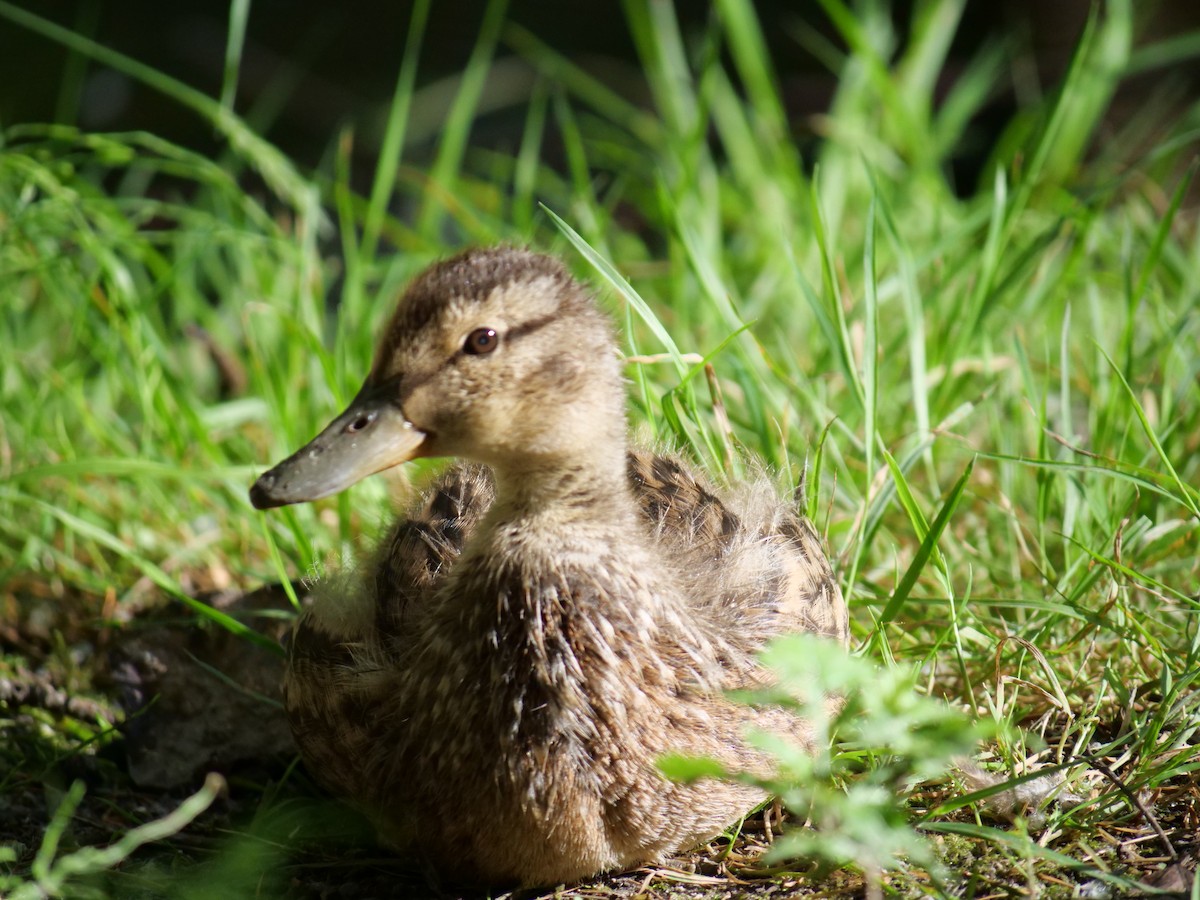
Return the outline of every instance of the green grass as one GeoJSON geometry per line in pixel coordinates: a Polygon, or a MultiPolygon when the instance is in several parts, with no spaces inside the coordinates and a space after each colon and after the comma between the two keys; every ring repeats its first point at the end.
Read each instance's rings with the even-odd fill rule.
{"type": "MultiPolygon", "coordinates": [[[[1035,824],[1008,825],[985,811],[986,789],[908,785],[909,819],[937,839],[944,862],[981,893],[1082,881],[1102,872],[1138,879],[1154,868],[1124,863],[1109,837],[1151,836],[1141,855],[1166,856],[1145,813],[1159,817],[1180,851],[1194,852],[1194,805],[1200,662],[1200,243],[1193,187],[1200,107],[1171,105],[1169,66],[1200,54],[1200,34],[1144,45],[1129,0],[1110,1],[1090,20],[1063,80],[1028,98],[1002,133],[979,185],[951,185],[948,165],[974,138],[971,117],[1010,77],[1010,42],[987,47],[934,99],[962,2],[926,0],[900,35],[882,4],[823,0],[837,43],[796,22],[794,34],[838,74],[829,113],[809,123],[789,123],[750,0],[721,0],[703,33],[681,35],[670,4],[624,4],[653,105],[638,109],[490,6],[431,166],[417,171],[405,160],[406,119],[424,100],[415,86],[427,2],[417,4],[368,196],[351,189],[353,131],[334,137],[328,167],[303,173],[237,117],[236,85],[247,4],[233,3],[225,83],[217,100],[5,3],[0,15],[149,84],[206,119],[228,143],[216,161],[148,134],[88,134],[68,125],[5,123],[0,138],[0,334],[7,358],[0,377],[0,609],[17,630],[79,635],[161,599],[219,618],[192,598],[207,587],[293,578],[370,540],[390,511],[386,479],[376,478],[333,500],[262,516],[245,496],[256,472],[298,446],[357,389],[370,357],[373,332],[408,277],[461,244],[518,241],[559,253],[598,289],[626,331],[630,354],[667,354],[663,363],[629,366],[634,429],[681,445],[716,472],[741,465],[731,446],[763,458],[792,484],[807,470],[809,512],[827,536],[852,610],[856,648],[878,664],[917,667],[923,690],[999,727],[985,763],[1014,782],[1038,766],[1059,767],[1081,802],[1047,807],[1035,824]],[[473,146],[470,133],[497,47],[515,50],[538,72],[521,138],[506,152],[473,146]],[[1123,77],[1155,69],[1162,85],[1124,125],[1105,117],[1123,77]],[[704,371],[686,353],[711,363],[731,430],[722,427],[704,371]],[[551,138],[565,151],[562,171],[541,163],[551,138]],[[793,133],[801,126],[816,132],[805,157],[793,133]],[[236,360],[223,377],[219,352],[236,360]]],[[[108,740],[101,723],[49,721],[69,754],[108,740]]],[[[0,797],[40,778],[26,760],[0,746],[0,797]]],[[[49,668],[70,673],[69,641],[47,638],[39,647],[49,668]]],[[[901,894],[936,890],[905,868],[889,882],[901,894]]],[[[254,865],[241,860],[220,870],[253,883],[254,865]]]]}

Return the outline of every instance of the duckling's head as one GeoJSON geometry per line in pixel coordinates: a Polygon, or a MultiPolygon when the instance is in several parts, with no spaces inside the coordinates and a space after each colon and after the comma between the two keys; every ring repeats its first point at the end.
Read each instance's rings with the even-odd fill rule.
{"type": "Polygon", "coordinates": [[[430,267],[408,287],[384,332],[365,383],[349,407],[306,446],[262,476],[250,491],[252,503],[260,509],[326,497],[373,473],[416,457],[461,456],[489,464],[501,478],[507,472],[536,473],[591,465],[621,468],[624,452],[623,390],[612,328],[584,288],[554,258],[520,249],[504,247],[470,251],[430,267]]]}

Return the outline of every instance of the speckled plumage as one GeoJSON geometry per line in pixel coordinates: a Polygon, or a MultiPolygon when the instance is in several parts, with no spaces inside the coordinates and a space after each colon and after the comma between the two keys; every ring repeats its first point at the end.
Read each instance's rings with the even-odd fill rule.
{"type": "Polygon", "coordinates": [[[491,883],[554,884],[658,860],[718,833],[762,799],[756,788],[728,783],[673,784],[657,773],[655,758],[672,751],[710,755],[738,768],[763,769],[768,763],[741,740],[749,725],[805,736],[805,724],[779,711],[732,705],[721,692],[762,679],[753,654],[773,635],[801,630],[847,639],[846,608],[813,528],[763,482],[723,494],[676,457],[626,447],[623,388],[611,328],[582,287],[552,258],[502,247],[468,252],[420,275],[402,300],[382,339],[365,391],[386,391],[423,439],[419,455],[463,456],[394,527],[364,567],[321,583],[293,635],[285,691],[288,714],[305,762],[322,784],[368,811],[390,845],[414,849],[447,873],[491,883]],[[496,330],[500,346],[483,356],[463,352],[464,338],[482,326],[496,330]]]}

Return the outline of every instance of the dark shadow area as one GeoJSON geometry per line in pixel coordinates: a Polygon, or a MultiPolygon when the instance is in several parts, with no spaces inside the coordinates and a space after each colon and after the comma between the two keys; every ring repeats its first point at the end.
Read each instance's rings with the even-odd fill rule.
{"type": "MultiPolygon", "coordinates": [[[[344,125],[355,126],[357,156],[371,158],[378,143],[412,15],[412,4],[291,2],[261,0],[250,7],[235,109],[287,155],[306,166],[318,166],[344,125]]],[[[197,149],[216,150],[215,137],[203,121],[170,98],[122,74],[71,55],[64,47],[0,18],[0,79],[11,88],[0,95],[0,120],[5,124],[56,121],[102,131],[144,130],[197,149]]],[[[512,149],[520,139],[526,100],[536,76],[515,50],[516,35],[526,31],[624,97],[649,103],[634,43],[619,4],[598,0],[558,5],[512,0],[472,137],[473,145],[512,149]]],[[[1048,4],[1023,0],[999,4],[967,4],[939,90],[944,95],[956,76],[985,45],[1003,40],[1011,50],[1011,67],[955,161],[955,180],[966,189],[972,185],[999,131],[1017,105],[1016,90],[1054,84],[1064,70],[1092,5],[1084,0],[1048,4]]],[[[195,0],[166,4],[135,0],[114,4],[79,0],[72,2],[30,2],[20,6],[215,97],[221,94],[226,49],[228,5],[195,0]]],[[[794,129],[803,144],[809,118],[829,108],[837,77],[817,55],[822,47],[836,54],[843,43],[816,1],[755,3],[794,129]]],[[[459,75],[474,48],[487,4],[455,0],[433,4],[421,49],[417,99],[410,120],[406,160],[417,165],[430,158],[459,75]]],[[[1139,9],[1147,38],[1170,36],[1200,26],[1200,7],[1185,0],[1168,0],[1139,9]]],[[[701,39],[714,13],[708,4],[679,3],[676,10],[685,34],[701,39]]],[[[1160,73],[1126,88],[1116,110],[1131,109],[1163,79],[1160,73]]],[[[1194,93],[1197,72],[1172,71],[1184,94],[1194,93]]],[[[893,19],[906,27],[913,17],[912,2],[894,4],[893,19]]]]}

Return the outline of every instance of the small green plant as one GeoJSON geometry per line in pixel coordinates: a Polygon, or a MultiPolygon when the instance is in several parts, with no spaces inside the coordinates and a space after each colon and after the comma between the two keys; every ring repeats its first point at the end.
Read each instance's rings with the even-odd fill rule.
{"type": "Polygon", "coordinates": [[[926,867],[935,864],[931,845],[916,829],[904,801],[916,784],[945,776],[955,757],[968,755],[995,730],[940,701],[917,692],[917,669],[902,665],[883,667],[868,658],[850,654],[833,642],[809,635],[789,635],[770,643],[761,658],[776,680],[770,687],[736,694],[740,701],[785,707],[811,724],[811,744],[808,748],[777,734],[756,731],[748,739],[774,757],[778,769],[771,778],[727,771],[713,761],[675,756],[663,761],[664,771],[673,778],[686,779],[717,775],[756,784],[778,797],[808,828],[793,828],[777,839],[767,861],[807,858],[835,868],[853,862],[876,884],[880,872],[911,862],[926,867]],[[828,696],[841,697],[840,704],[827,702],[828,696]]]}

